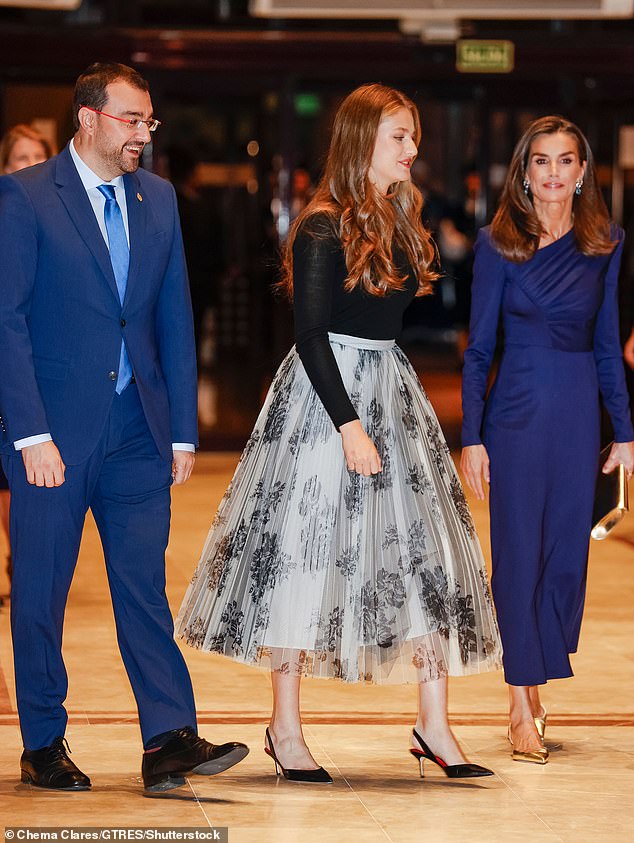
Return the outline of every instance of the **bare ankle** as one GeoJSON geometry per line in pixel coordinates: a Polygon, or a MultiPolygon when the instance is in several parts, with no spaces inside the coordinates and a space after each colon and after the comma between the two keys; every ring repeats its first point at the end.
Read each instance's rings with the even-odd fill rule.
{"type": "Polygon", "coordinates": [[[414,728],[423,735],[427,734],[439,736],[447,736],[452,734],[450,726],[447,720],[438,720],[431,718],[418,717],[414,728]]]}
{"type": "Polygon", "coordinates": [[[294,742],[298,742],[305,743],[302,730],[301,725],[291,724],[271,720],[271,721],[268,727],[269,732],[279,741],[285,741],[290,740],[294,742]]]}

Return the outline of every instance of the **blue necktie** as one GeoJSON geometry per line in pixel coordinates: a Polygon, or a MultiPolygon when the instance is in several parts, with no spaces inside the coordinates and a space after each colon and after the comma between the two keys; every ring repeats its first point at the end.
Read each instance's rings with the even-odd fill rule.
{"type": "MultiPolygon", "coordinates": [[[[123,306],[127,284],[129,261],[129,248],[123,221],[121,210],[116,200],[115,187],[111,185],[102,184],[98,188],[106,200],[105,204],[104,215],[109,246],[110,258],[115,278],[120,301],[123,306]]],[[[116,386],[116,392],[120,395],[130,382],[133,372],[124,342],[122,339],[118,376],[116,386]]]]}

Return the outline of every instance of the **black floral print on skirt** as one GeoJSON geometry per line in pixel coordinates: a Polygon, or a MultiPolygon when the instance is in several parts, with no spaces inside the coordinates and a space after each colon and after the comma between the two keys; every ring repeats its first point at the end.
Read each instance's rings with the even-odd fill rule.
{"type": "Polygon", "coordinates": [[[293,349],[282,363],[207,537],[203,553],[176,620],[176,635],[194,647],[284,672],[349,681],[392,682],[422,681],[495,669],[501,665],[500,645],[483,559],[464,494],[438,421],[409,361],[394,342],[330,335],[332,349],[353,403],[365,428],[381,455],[383,471],[369,479],[347,470],[340,438],[293,349]]]}

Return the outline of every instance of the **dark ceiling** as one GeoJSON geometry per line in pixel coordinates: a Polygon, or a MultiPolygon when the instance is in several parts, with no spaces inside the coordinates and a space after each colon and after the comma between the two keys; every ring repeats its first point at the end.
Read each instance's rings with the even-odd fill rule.
{"type": "Polygon", "coordinates": [[[69,82],[93,60],[116,60],[134,64],[156,77],[165,74],[191,75],[193,84],[206,84],[210,90],[229,89],[237,85],[276,84],[290,76],[316,84],[329,84],[336,80],[430,81],[441,95],[453,96],[457,87],[466,90],[486,82],[487,93],[501,102],[540,89],[540,98],[595,102],[634,102],[634,20],[570,21],[483,21],[464,23],[464,35],[479,38],[508,38],[515,43],[515,71],[508,75],[463,77],[455,68],[455,46],[423,44],[417,36],[401,34],[397,21],[292,21],[260,19],[249,16],[247,0],[84,0],[78,11],[68,13],[0,7],[0,79],[69,82]]]}

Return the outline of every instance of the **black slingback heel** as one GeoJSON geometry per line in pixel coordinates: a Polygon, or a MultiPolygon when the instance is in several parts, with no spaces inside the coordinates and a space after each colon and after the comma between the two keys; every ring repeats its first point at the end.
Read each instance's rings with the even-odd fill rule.
{"type": "Polygon", "coordinates": [[[454,765],[447,765],[443,759],[433,753],[417,731],[413,728],[412,733],[416,742],[419,744],[420,748],[410,748],[410,753],[419,760],[420,774],[421,778],[425,776],[423,766],[424,760],[429,760],[441,767],[446,776],[450,778],[462,778],[481,777],[494,775],[493,771],[489,769],[476,764],[466,762],[454,765]]]}
{"type": "Polygon", "coordinates": [[[265,753],[273,759],[275,764],[276,775],[280,776],[280,771],[287,780],[301,782],[331,784],[333,780],[329,773],[322,767],[307,770],[299,769],[285,769],[276,755],[268,727],[266,730],[266,739],[268,746],[265,745],[264,749],[265,753]]]}

